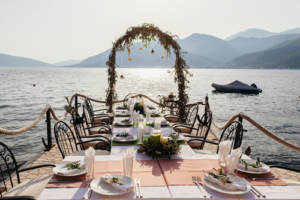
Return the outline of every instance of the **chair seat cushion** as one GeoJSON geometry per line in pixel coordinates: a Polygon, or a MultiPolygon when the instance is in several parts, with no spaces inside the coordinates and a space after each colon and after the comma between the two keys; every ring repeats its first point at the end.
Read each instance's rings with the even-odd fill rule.
{"type": "Polygon", "coordinates": [[[101,133],[102,134],[109,134],[110,130],[104,127],[93,127],[95,128],[90,128],[90,134],[93,135],[101,133]]]}
{"type": "Polygon", "coordinates": [[[173,129],[176,130],[174,131],[181,133],[191,133],[191,128],[185,127],[177,127],[173,129]]]}
{"type": "Polygon", "coordinates": [[[188,141],[189,146],[192,148],[194,148],[199,149],[201,146],[203,142],[204,141],[200,141],[195,140],[191,141],[188,141]]]}

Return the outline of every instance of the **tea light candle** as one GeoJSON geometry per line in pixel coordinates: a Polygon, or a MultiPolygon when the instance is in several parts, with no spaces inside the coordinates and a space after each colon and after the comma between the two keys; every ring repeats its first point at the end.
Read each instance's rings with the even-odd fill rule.
{"type": "Polygon", "coordinates": [[[161,143],[163,144],[167,143],[169,139],[167,138],[169,137],[161,137],[160,140],[161,143]]]}
{"type": "Polygon", "coordinates": [[[152,135],[151,138],[153,139],[154,143],[160,143],[161,133],[161,131],[159,130],[154,130],[152,135]]]}

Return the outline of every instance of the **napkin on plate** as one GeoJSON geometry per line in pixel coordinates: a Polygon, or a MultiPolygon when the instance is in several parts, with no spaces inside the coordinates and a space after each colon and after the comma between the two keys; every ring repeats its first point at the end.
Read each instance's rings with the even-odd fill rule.
{"type": "Polygon", "coordinates": [[[90,147],[85,151],[85,153],[84,162],[86,167],[87,173],[87,177],[90,181],[93,177],[94,169],[94,167],[95,152],[94,148],[90,147]]]}
{"type": "Polygon", "coordinates": [[[55,173],[59,175],[67,176],[71,176],[75,174],[75,175],[83,171],[84,169],[85,171],[86,165],[84,163],[80,162],[80,168],[78,169],[69,169],[65,167],[67,163],[61,164],[57,166],[54,170],[55,173]]]}
{"type": "MultiPolygon", "coordinates": [[[[265,164],[262,163],[262,167],[256,168],[249,165],[248,164],[247,169],[249,171],[256,172],[267,173],[268,171],[268,169],[265,164]]],[[[245,165],[243,163],[239,162],[238,164],[238,168],[241,169],[242,169],[246,170],[245,167],[245,165]]],[[[244,161],[248,162],[246,163],[253,164],[257,162],[254,160],[250,160],[248,159],[244,161]]]]}
{"type": "Polygon", "coordinates": [[[132,186],[131,182],[127,182],[122,179],[122,178],[115,176],[114,176],[110,174],[106,174],[102,176],[99,183],[100,185],[102,181],[103,182],[110,185],[115,189],[120,191],[124,191],[125,192],[130,190],[132,186]],[[117,177],[119,181],[119,183],[116,183],[111,180],[115,177],[115,178],[117,177]]]}
{"type": "Polygon", "coordinates": [[[239,184],[235,182],[231,179],[232,183],[225,183],[225,184],[221,181],[220,180],[215,178],[207,173],[205,174],[204,175],[204,179],[209,182],[213,184],[215,184],[221,188],[223,189],[230,190],[234,191],[237,190],[245,191],[247,188],[248,187],[244,184],[239,184]]]}

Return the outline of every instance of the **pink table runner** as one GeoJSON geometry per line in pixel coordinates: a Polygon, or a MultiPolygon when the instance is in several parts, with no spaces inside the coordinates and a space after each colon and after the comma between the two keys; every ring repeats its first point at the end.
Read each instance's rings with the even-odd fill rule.
{"type": "MultiPolygon", "coordinates": [[[[133,170],[133,178],[142,178],[141,186],[150,186],[193,185],[192,176],[198,176],[203,177],[204,173],[210,171],[214,168],[217,169],[220,167],[217,159],[212,159],[174,159],[172,160],[142,160],[134,161],[133,170]]],[[[99,177],[107,173],[112,174],[123,174],[123,165],[122,161],[96,161],[94,169],[94,177],[99,177]]],[[[57,179],[66,180],[66,182],[54,183],[48,183],[46,187],[75,187],[77,188],[82,187],[86,187],[85,176],[72,177],[68,178],[54,175],[52,179],[59,180],[57,179]],[[68,182],[67,183],[68,179],[73,180],[79,180],[79,182],[68,182]]],[[[245,179],[255,186],[278,186],[287,185],[284,181],[279,179],[275,180],[260,180],[252,181],[247,177],[251,176],[249,174],[237,173],[237,175],[245,179]]],[[[257,175],[263,177],[274,176],[270,173],[265,175],[257,175]]],[[[255,177],[252,174],[251,177],[255,177]]]]}

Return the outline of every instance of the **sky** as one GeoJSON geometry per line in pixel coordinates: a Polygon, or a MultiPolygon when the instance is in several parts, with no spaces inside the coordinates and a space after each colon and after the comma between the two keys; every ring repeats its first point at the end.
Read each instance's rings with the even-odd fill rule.
{"type": "Polygon", "coordinates": [[[231,35],[249,28],[256,28],[265,29],[274,32],[300,27],[300,0],[295,0],[0,0],[0,53],[32,58],[51,63],[72,59],[77,59],[81,60],[100,53],[112,47],[112,42],[124,34],[127,28],[145,23],[153,23],[161,29],[177,35],[182,39],[193,33],[201,33],[213,35],[223,39],[231,35]]]}

